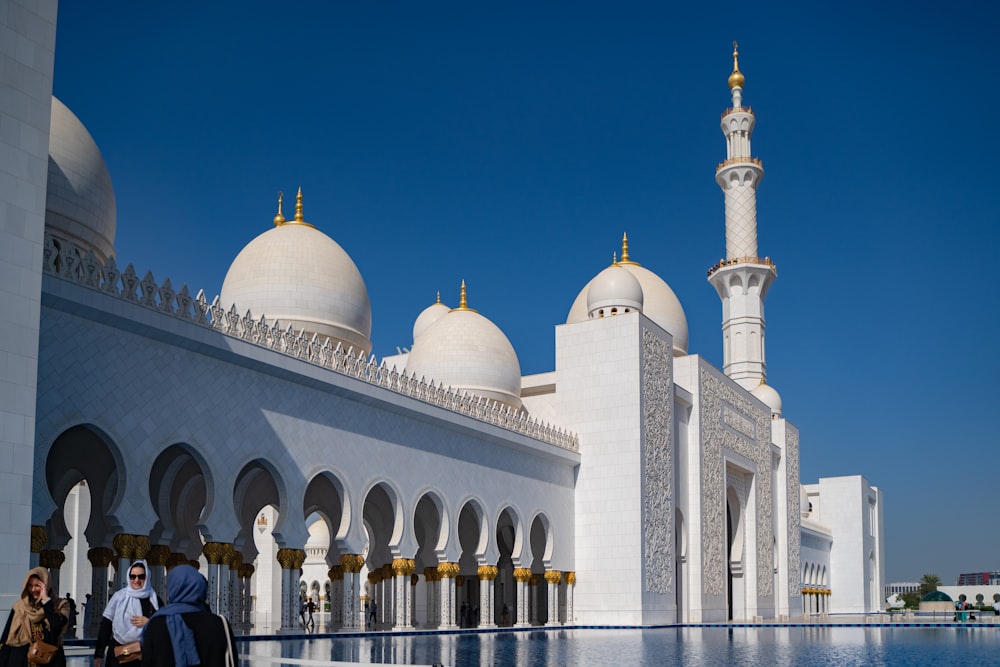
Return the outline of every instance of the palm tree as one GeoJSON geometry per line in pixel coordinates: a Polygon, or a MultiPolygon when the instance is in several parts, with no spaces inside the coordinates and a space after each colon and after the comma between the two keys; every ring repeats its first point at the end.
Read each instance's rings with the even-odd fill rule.
{"type": "Polygon", "coordinates": [[[936,590],[942,583],[940,577],[935,574],[924,574],[921,578],[918,593],[922,597],[931,592],[936,590]]]}

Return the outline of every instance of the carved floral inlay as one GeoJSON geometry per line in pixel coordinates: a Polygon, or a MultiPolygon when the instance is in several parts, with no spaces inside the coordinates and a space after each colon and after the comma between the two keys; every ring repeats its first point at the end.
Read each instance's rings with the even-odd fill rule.
{"type": "Polygon", "coordinates": [[[644,569],[646,591],[664,594],[673,591],[674,559],[674,528],[672,444],[673,415],[672,370],[672,346],[649,329],[644,329],[642,375],[644,487],[643,499],[644,569]]]}
{"type": "Polygon", "coordinates": [[[756,464],[755,489],[757,528],[757,594],[762,597],[773,595],[773,549],[770,432],[770,415],[717,375],[714,370],[703,366],[700,371],[701,423],[703,456],[702,467],[703,546],[704,556],[703,583],[706,594],[717,596],[724,594],[726,573],[725,470],[723,466],[723,448],[740,455],[756,464]],[[725,416],[727,412],[742,418],[729,421],[725,416]],[[744,431],[754,433],[756,438],[750,439],[744,431]],[[742,424],[741,429],[734,428],[733,423],[742,424]]]}
{"type": "Polygon", "coordinates": [[[785,453],[787,511],[788,569],[787,573],[789,597],[797,597],[801,596],[800,585],[800,550],[801,534],[799,458],[799,430],[786,422],[785,453]]]}

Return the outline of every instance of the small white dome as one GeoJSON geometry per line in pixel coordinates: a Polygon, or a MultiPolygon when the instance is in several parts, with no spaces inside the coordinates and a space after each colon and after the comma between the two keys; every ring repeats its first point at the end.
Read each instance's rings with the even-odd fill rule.
{"type": "Polygon", "coordinates": [[[330,533],[326,521],[322,520],[317,520],[308,527],[309,537],[306,543],[306,549],[313,548],[324,548],[329,546],[330,542],[330,533]]]}
{"type": "Polygon", "coordinates": [[[426,308],[420,314],[415,321],[413,328],[413,341],[416,342],[423,332],[429,327],[450,311],[448,307],[440,302],[440,296],[439,294],[437,302],[426,308]]]}
{"type": "Polygon", "coordinates": [[[278,321],[283,329],[289,325],[296,331],[303,329],[309,334],[316,333],[321,340],[328,336],[333,344],[341,342],[346,349],[353,346],[355,353],[362,349],[366,355],[371,351],[371,308],[367,289],[359,270],[346,252],[332,239],[301,219],[301,202],[300,198],[295,222],[283,222],[252,240],[237,256],[227,272],[220,295],[220,301],[227,310],[233,303],[241,314],[249,310],[255,319],[263,316],[270,322],[278,321]]]}
{"type": "Polygon", "coordinates": [[[633,311],[641,312],[643,304],[643,292],[639,281],[628,270],[616,264],[605,269],[591,281],[587,294],[588,313],[590,318],[603,317],[633,311]]]}
{"type": "Polygon", "coordinates": [[[416,338],[406,364],[406,372],[425,379],[506,404],[516,409],[521,407],[520,391],[521,381],[519,361],[512,345],[500,329],[490,320],[465,306],[452,310],[440,317],[416,338]]]}
{"type": "MultiPolygon", "coordinates": [[[[639,282],[642,292],[642,313],[673,336],[674,355],[686,355],[688,348],[688,327],[686,317],[680,302],[670,287],[656,274],[629,260],[627,239],[623,237],[622,260],[616,264],[629,271],[639,282]]],[[[588,297],[594,278],[583,287],[573,303],[567,317],[567,324],[581,322],[589,320],[588,297]]]]}
{"type": "Polygon", "coordinates": [[[71,241],[82,253],[91,248],[101,262],[114,254],[114,242],[116,230],[116,204],[110,176],[100,150],[85,126],[61,101],[52,97],[45,223],[47,229],[57,237],[71,241]]]}
{"type": "Polygon", "coordinates": [[[753,389],[750,393],[770,408],[774,416],[780,417],[782,413],[782,401],[777,391],[769,385],[762,383],[753,389]]]}

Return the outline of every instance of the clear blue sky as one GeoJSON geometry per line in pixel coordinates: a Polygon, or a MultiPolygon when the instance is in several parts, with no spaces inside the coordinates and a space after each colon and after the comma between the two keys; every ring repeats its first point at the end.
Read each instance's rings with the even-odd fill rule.
{"type": "Polygon", "coordinates": [[[456,306],[460,280],[468,283],[470,304],[501,327],[517,350],[524,374],[554,369],[554,332],[582,285],[608,264],[627,230],[632,257],[666,279],[688,313],[692,351],[721,364],[720,304],[705,271],[724,254],[724,208],[713,170],[726,154],[718,116],[728,106],[731,40],[739,39],[746,101],[757,113],[753,149],[766,168],[758,199],[760,253],[775,260],[780,275],[767,297],[768,379],[782,393],[786,417],[802,430],[802,479],[862,473],[886,493],[887,579],[910,580],[932,571],[950,583],[959,572],[1000,569],[1000,536],[996,519],[999,301],[990,269],[1000,247],[996,159],[1000,148],[996,3],[720,3],[104,2],[60,1],[54,92],[83,120],[104,152],[118,197],[118,261],[215,297],[238,250],[271,225],[277,191],[304,190],[306,219],[339,242],[360,267],[372,299],[374,352],[381,357],[411,343],[412,321],[440,290],[445,303],[456,306]]]}

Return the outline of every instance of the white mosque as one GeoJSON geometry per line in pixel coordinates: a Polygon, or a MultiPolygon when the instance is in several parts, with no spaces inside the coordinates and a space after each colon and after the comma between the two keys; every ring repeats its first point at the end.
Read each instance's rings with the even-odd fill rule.
{"type": "MultiPolygon", "coordinates": [[[[51,92],[51,57],[29,65],[2,53],[14,92],[29,101],[0,115],[47,145],[0,137],[7,154],[0,175],[24,186],[0,189],[8,216],[0,229],[3,422],[2,484],[0,535],[0,607],[9,607],[29,563],[49,566],[60,593],[92,594],[93,621],[135,557],[148,559],[160,590],[169,565],[195,560],[209,579],[212,605],[243,629],[295,630],[302,595],[319,600],[334,628],[362,628],[372,599],[377,602],[376,626],[388,629],[600,624],[639,626],[878,610],[884,578],[881,492],[858,475],[800,485],[798,430],[783,416],[781,398],[766,380],[764,298],[778,271],[757,248],[756,192],[764,169],[749,147],[756,116],[742,101],[744,81],[734,48],[730,106],[721,119],[727,154],[714,175],[724,194],[726,257],[707,273],[722,302],[723,369],[690,352],[685,311],[666,281],[634,260],[625,237],[619,255],[574,296],[565,322],[556,325],[553,371],[522,377],[515,349],[462,284],[458,304],[433,303],[415,319],[409,351],[379,360],[371,352],[371,310],[365,280],[347,252],[305,216],[301,191],[287,220],[280,199],[274,220],[233,259],[219,296],[211,300],[120,262],[115,253],[116,210],[112,184],[99,149],[82,123],[51,92]]],[[[8,27],[43,52],[54,42],[55,2],[30,4],[43,19],[51,3],[51,22],[20,22],[12,11],[8,27]]]]}

